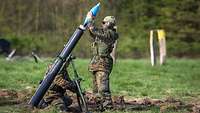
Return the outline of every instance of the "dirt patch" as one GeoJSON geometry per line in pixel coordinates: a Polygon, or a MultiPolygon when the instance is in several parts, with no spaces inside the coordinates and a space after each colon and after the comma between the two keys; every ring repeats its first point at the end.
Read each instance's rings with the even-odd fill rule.
{"type": "MultiPolygon", "coordinates": [[[[185,109],[186,110],[191,113],[200,113],[200,101],[193,102],[187,103],[184,102],[178,99],[175,99],[171,97],[169,97],[165,99],[157,99],[145,98],[127,99],[123,96],[113,96],[112,98],[113,102],[114,110],[118,110],[135,111],[150,110],[152,107],[160,109],[160,112],[170,111],[171,110],[176,111],[185,109]]],[[[94,104],[89,104],[89,107],[92,108],[91,106],[94,106],[94,104]]],[[[87,95],[87,97],[92,97],[91,94],[87,95]]],[[[87,102],[90,103],[91,101],[87,102]]]]}
{"type": "MultiPolygon", "coordinates": [[[[176,99],[170,97],[165,99],[158,99],[144,98],[128,99],[123,96],[114,96],[112,97],[113,101],[113,106],[114,106],[113,110],[125,110],[130,111],[147,110],[151,109],[153,107],[160,109],[160,112],[164,112],[170,110],[178,110],[185,109],[189,112],[194,113],[200,113],[200,101],[195,101],[187,103],[184,102],[180,100],[176,99]]],[[[17,105],[23,108],[26,108],[29,100],[33,93],[34,92],[26,90],[24,91],[18,91],[2,89],[0,91],[0,106],[15,105],[17,105]]],[[[87,101],[88,105],[90,111],[95,111],[97,108],[97,106],[93,97],[92,93],[88,92],[86,92],[87,101]]],[[[75,100],[71,106],[70,107],[71,112],[76,113],[80,110],[77,109],[79,108],[76,100],[76,96],[72,94],[71,97],[75,100]]],[[[32,112],[34,112],[38,111],[37,109],[32,112]]],[[[45,109],[43,110],[49,110],[47,109],[49,108],[45,109]]]]}
{"type": "Polygon", "coordinates": [[[13,104],[19,104],[20,102],[20,100],[18,98],[18,93],[16,91],[12,90],[9,90],[4,89],[0,90],[0,106],[5,105],[6,105],[10,104],[8,105],[13,104]]]}

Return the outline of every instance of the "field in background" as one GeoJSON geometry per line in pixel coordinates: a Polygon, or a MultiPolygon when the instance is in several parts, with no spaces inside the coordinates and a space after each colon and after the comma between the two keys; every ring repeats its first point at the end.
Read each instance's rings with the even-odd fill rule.
{"type": "MultiPolygon", "coordinates": [[[[200,82],[200,59],[193,60],[191,59],[168,59],[166,65],[162,66],[151,67],[149,60],[145,59],[135,60],[130,59],[124,60],[120,59],[114,66],[113,71],[111,75],[111,87],[113,95],[123,95],[127,98],[143,98],[147,97],[157,99],[171,97],[185,101],[200,101],[200,88],[199,90],[200,82]]],[[[20,59],[12,61],[6,61],[2,58],[0,58],[0,89],[26,90],[26,88],[36,88],[39,82],[43,77],[47,66],[53,59],[44,59],[44,61],[39,63],[34,63],[33,59],[27,58],[20,59]]],[[[82,59],[78,59],[75,61],[78,71],[84,80],[82,83],[82,87],[87,90],[91,90],[91,74],[87,71],[87,67],[89,60],[82,59]]],[[[20,113],[23,111],[19,108],[15,107],[4,106],[0,106],[0,113],[20,113]]],[[[158,108],[147,111],[142,111],[142,113],[150,113],[159,112],[158,108]]],[[[169,111],[172,112],[180,113],[183,111],[169,111]]],[[[51,113],[56,113],[53,109],[51,113]]]]}

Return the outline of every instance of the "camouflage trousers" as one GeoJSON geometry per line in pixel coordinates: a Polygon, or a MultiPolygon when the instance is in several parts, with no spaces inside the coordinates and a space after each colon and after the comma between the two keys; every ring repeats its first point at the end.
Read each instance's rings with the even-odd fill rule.
{"type": "Polygon", "coordinates": [[[44,108],[50,105],[54,106],[63,111],[69,106],[72,104],[72,99],[67,95],[66,91],[67,89],[73,92],[76,90],[75,89],[74,87],[73,89],[73,87],[71,83],[63,78],[63,75],[57,75],[53,83],[50,87],[47,93],[44,97],[43,102],[41,102],[39,107],[42,108],[44,108]],[[74,91],[72,90],[74,89],[75,90],[74,91]]]}
{"type": "Polygon", "coordinates": [[[112,105],[111,92],[110,93],[109,79],[109,75],[110,73],[102,71],[95,71],[97,72],[93,72],[93,92],[98,99],[99,97],[99,99],[103,105],[104,104],[106,104],[102,106],[112,105]]]}
{"type": "Polygon", "coordinates": [[[44,98],[43,100],[44,102],[43,108],[49,106],[49,105],[53,106],[62,111],[67,111],[68,109],[68,105],[69,107],[72,103],[72,100],[69,96],[64,93],[56,92],[58,91],[49,90],[47,94],[44,98]]]}

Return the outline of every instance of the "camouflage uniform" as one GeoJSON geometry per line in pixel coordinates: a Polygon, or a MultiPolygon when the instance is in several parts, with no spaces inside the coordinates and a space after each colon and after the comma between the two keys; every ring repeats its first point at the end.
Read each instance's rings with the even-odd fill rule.
{"type": "Polygon", "coordinates": [[[109,76],[112,70],[113,64],[113,60],[110,54],[112,52],[114,44],[118,37],[118,34],[117,34],[115,29],[111,29],[107,28],[108,29],[103,28],[97,29],[99,28],[95,28],[93,25],[89,25],[93,28],[89,30],[92,38],[92,43],[91,47],[93,55],[93,57],[89,65],[89,71],[92,72],[93,76],[93,93],[98,94],[99,97],[100,95],[101,101],[102,99],[105,103],[107,100],[108,104],[112,104],[111,94],[109,84],[109,76]]]}
{"type": "MultiPolygon", "coordinates": [[[[69,91],[75,92],[75,87],[72,82],[71,79],[70,80],[66,67],[67,67],[65,64],[65,66],[61,72],[59,73],[58,74],[51,85],[48,91],[39,105],[40,108],[42,108],[46,107],[50,105],[56,106],[59,109],[63,111],[66,111],[68,106],[70,106],[72,103],[72,99],[67,95],[66,90],[71,90],[69,91]]],[[[48,70],[50,69],[49,67],[48,70]]]]}

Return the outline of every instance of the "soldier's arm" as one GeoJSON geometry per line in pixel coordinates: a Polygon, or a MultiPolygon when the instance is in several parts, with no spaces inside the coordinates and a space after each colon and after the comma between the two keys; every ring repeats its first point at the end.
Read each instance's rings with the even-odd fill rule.
{"type": "Polygon", "coordinates": [[[96,37],[97,37],[101,40],[107,42],[112,42],[116,39],[114,39],[114,36],[111,36],[115,34],[109,30],[104,30],[93,27],[91,28],[89,28],[89,33],[90,31],[91,36],[96,37]]]}
{"type": "Polygon", "coordinates": [[[113,63],[116,63],[116,51],[117,43],[117,39],[114,44],[113,50],[112,50],[111,54],[110,54],[113,60],[113,63]]]}
{"type": "Polygon", "coordinates": [[[93,35],[101,38],[105,38],[109,36],[109,32],[107,31],[108,30],[104,31],[101,29],[99,29],[93,26],[94,27],[90,27],[89,31],[91,35],[93,35]]]}
{"type": "MultiPolygon", "coordinates": [[[[113,60],[113,63],[116,63],[116,52],[117,44],[117,40],[119,36],[118,37],[118,33],[115,33],[115,37],[114,35],[115,39],[115,41],[113,45],[113,48],[111,54],[110,54],[113,60]]],[[[116,29],[115,28],[115,30],[116,30],[116,29]]]]}

